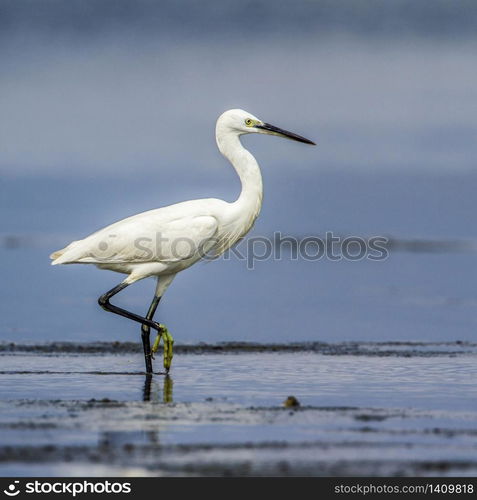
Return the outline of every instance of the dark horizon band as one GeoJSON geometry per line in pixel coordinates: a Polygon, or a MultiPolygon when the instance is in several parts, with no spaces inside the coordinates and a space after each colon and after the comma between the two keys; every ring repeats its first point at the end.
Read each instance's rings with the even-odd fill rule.
{"type": "Polygon", "coordinates": [[[282,136],[296,141],[312,145],[316,145],[314,142],[304,137],[282,129],[267,123],[262,123],[264,124],[254,126],[260,129],[266,130],[274,134],[282,136]]]}

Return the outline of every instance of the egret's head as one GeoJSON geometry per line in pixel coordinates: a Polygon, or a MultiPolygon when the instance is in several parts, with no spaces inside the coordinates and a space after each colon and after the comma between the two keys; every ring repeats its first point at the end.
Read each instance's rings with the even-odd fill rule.
{"type": "Polygon", "coordinates": [[[225,112],[221,115],[217,121],[217,133],[235,132],[239,135],[251,133],[256,133],[279,136],[307,144],[315,145],[315,143],[301,136],[269,124],[259,119],[250,113],[240,109],[233,109],[225,112]]]}

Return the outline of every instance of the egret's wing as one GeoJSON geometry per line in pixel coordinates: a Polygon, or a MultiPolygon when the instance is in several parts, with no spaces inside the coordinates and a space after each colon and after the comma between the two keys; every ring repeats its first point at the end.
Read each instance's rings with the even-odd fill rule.
{"type": "Polygon", "coordinates": [[[65,249],[54,254],[60,254],[53,263],[57,264],[75,262],[101,264],[112,263],[135,263],[156,262],[173,263],[203,256],[214,243],[218,227],[218,222],[216,218],[210,215],[193,216],[188,214],[175,218],[165,217],[158,211],[156,215],[152,212],[129,218],[107,227],[82,240],[73,243],[65,249]]]}

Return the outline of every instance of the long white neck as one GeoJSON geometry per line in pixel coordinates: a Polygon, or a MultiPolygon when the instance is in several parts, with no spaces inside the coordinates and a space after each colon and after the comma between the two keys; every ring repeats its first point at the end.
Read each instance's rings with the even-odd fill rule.
{"type": "Polygon", "coordinates": [[[223,131],[217,130],[216,135],[216,139],[218,147],[221,153],[228,159],[235,169],[241,181],[242,189],[239,197],[234,203],[249,221],[249,225],[248,230],[253,224],[261,209],[263,194],[263,189],[262,178],[259,166],[253,155],[241,145],[238,134],[230,131],[223,131]]]}

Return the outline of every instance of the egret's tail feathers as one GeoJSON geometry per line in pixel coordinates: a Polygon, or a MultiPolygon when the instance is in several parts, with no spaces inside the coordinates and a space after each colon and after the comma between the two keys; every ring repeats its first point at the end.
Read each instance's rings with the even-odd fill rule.
{"type": "Polygon", "coordinates": [[[65,259],[61,257],[64,255],[64,250],[60,250],[55,252],[50,255],[50,259],[52,259],[51,265],[56,265],[65,263],[65,259]]]}
{"type": "Polygon", "coordinates": [[[68,252],[75,243],[78,243],[75,241],[71,243],[71,244],[64,248],[60,250],[54,252],[49,256],[52,260],[51,265],[65,264],[66,263],[71,262],[71,260],[67,255],[68,252]]]}

